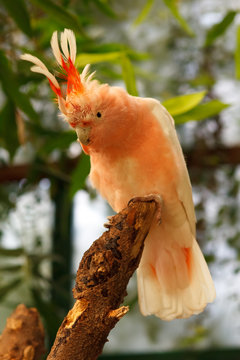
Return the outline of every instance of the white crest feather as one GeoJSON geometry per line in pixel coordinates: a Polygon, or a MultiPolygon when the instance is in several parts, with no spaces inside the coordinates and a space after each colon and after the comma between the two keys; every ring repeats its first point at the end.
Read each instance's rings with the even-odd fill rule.
{"type": "Polygon", "coordinates": [[[57,31],[55,31],[52,36],[51,41],[51,47],[54,55],[56,59],[60,66],[62,66],[62,60],[61,53],[58,42],[58,36],[57,31]]]}
{"type": "Polygon", "coordinates": [[[62,97],[58,96],[58,103],[60,111],[65,115],[67,115],[67,114],[66,105],[65,107],[66,102],[62,97]]]}
{"type": "Polygon", "coordinates": [[[60,88],[59,84],[53,74],[52,74],[46,69],[41,68],[37,66],[33,66],[32,68],[31,66],[31,71],[34,72],[39,73],[44,75],[52,82],[55,87],[60,88]]]}
{"type": "Polygon", "coordinates": [[[70,53],[70,57],[74,65],[76,58],[76,52],[77,50],[76,45],[76,41],[75,36],[72,30],[66,29],[65,30],[65,31],[67,38],[69,46],[70,53]]]}
{"type": "MultiPolygon", "coordinates": [[[[75,36],[72,30],[66,29],[61,34],[61,46],[63,54],[67,60],[69,57],[74,65],[76,58],[76,52],[77,50],[76,45],[76,41],[75,36]]],[[[59,47],[58,36],[57,31],[55,31],[52,36],[51,43],[52,50],[55,57],[58,63],[62,66],[62,55],[59,47]]]]}
{"type": "Polygon", "coordinates": [[[66,30],[68,29],[65,29],[64,32],[61,33],[61,46],[63,53],[67,60],[69,57],[69,55],[68,42],[66,30]]]}
{"type": "Polygon", "coordinates": [[[96,71],[95,71],[91,73],[89,73],[90,65],[91,64],[87,64],[84,68],[81,74],[81,81],[86,83],[90,81],[93,77],[95,75],[96,71]]]}
{"type": "Polygon", "coordinates": [[[43,62],[38,58],[37,57],[30,54],[24,54],[20,56],[21,58],[21,59],[31,62],[36,65],[43,69],[46,69],[47,71],[47,68],[43,62]]]}
{"type": "Polygon", "coordinates": [[[56,79],[53,74],[51,74],[45,65],[41,60],[34,56],[30,54],[23,54],[25,55],[21,55],[21,59],[28,61],[32,63],[37,66],[35,66],[31,67],[31,71],[45,75],[57,88],[60,88],[58,81],[56,79]]]}
{"type": "Polygon", "coordinates": [[[81,74],[81,79],[82,81],[86,81],[86,79],[87,79],[90,66],[90,64],[87,64],[84,68],[81,74]]]}
{"type": "Polygon", "coordinates": [[[92,72],[87,78],[87,82],[90,82],[94,76],[96,72],[97,71],[92,72]]]}
{"type": "MultiPolygon", "coordinates": [[[[57,31],[54,32],[51,39],[51,46],[53,54],[58,64],[62,67],[64,67],[63,60],[67,67],[69,66],[69,57],[74,65],[76,58],[76,54],[77,50],[76,43],[76,39],[74,34],[72,30],[68,29],[64,29],[64,30],[60,35],[60,42],[59,40],[57,31]]],[[[21,59],[28,61],[35,65],[31,67],[31,71],[42,74],[47,77],[52,84],[58,89],[60,89],[60,86],[57,80],[54,75],[50,72],[42,61],[36,57],[30,54],[21,55],[21,59]]],[[[87,86],[94,76],[95,72],[91,73],[89,72],[90,64],[87,64],[80,75],[81,81],[87,86]]],[[[65,101],[62,95],[60,90],[60,95],[54,90],[58,97],[59,108],[63,114],[67,113],[65,101]]]]}

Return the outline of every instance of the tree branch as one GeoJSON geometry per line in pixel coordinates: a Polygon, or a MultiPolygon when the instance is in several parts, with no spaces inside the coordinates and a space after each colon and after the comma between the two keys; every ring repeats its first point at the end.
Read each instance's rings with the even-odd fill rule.
{"type": "MultiPolygon", "coordinates": [[[[185,152],[184,153],[187,160],[187,164],[188,168],[202,168],[215,169],[217,166],[229,164],[232,165],[238,165],[240,157],[240,146],[228,147],[223,147],[219,146],[212,149],[209,148],[197,149],[185,152]]],[[[68,182],[70,181],[70,179],[66,172],[60,171],[58,163],[50,163],[43,166],[27,164],[23,165],[5,166],[0,167],[0,183],[4,183],[12,181],[19,181],[24,178],[27,178],[33,169],[37,174],[37,179],[45,177],[53,176],[68,182]]],[[[66,163],[67,173],[71,172],[76,166],[78,162],[79,157],[73,159],[69,159],[66,163]]]]}
{"type": "Polygon", "coordinates": [[[25,305],[21,304],[15,310],[12,314],[7,320],[6,326],[3,332],[0,337],[0,359],[5,360],[35,360],[40,359],[41,355],[45,354],[44,341],[44,332],[42,324],[38,313],[35,308],[26,309],[25,305]]]}
{"type": "Polygon", "coordinates": [[[123,306],[119,307],[126,293],[126,288],[129,280],[139,263],[144,245],[144,241],[148,233],[156,212],[160,205],[154,199],[154,197],[149,197],[130,202],[127,208],[111,218],[110,223],[106,225],[109,229],[97,240],[93,244],[85,253],[79,267],[77,274],[75,287],[73,291],[76,302],[65,318],[59,329],[53,346],[47,360],[95,360],[101,352],[106,341],[110,331],[120,319],[128,311],[128,307],[123,306]]]}

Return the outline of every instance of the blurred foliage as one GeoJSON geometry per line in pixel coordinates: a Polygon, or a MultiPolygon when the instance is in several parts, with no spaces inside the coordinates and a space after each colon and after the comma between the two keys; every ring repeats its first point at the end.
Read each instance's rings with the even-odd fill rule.
{"type": "Polygon", "coordinates": [[[182,16],[179,11],[178,6],[178,1],[176,0],[164,0],[164,2],[166,5],[170,10],[173,15],[178,21],[184,31],[190,36],[195,36],[194,32],[186,21],[182,16]]]}
{"type": "Polygon", "coordinates": [[[142,23],[148,15],[151,10],[154,3],[154,0],[147,0],[145,3],[143,8],[135,20],[133,24],[135,25],[133,26],[136,26],[142,23]]]}
{"type": "MultiPolygon", "coordinates": [[[[28,52],[39,57],[50,69],[55,67],[50,49],[50,40],[53,31],[71,28],[76,34],[78,49],[76,64],[80,71],[88,63],[92,64],[100,81],[124,86],[131,95],[153,96],[160,99],[173,116],[184,142],[184,124],[194,120],[208,120],[194,124],[193,142],[195,149],[218,146],[221,141],[222,127],[219,114],[229,106],[223,98],[219,98],[214,90],[220,73],[225,69],[230,76],[234,76],[228,66],[235,69],[236,77],[240,79],[240,27],[234,25],[239,11],[230,9],[221,13],[221,19],[210,26],[200,36],[194,23],[185,18],[184,7],[191,7],[191,1],[164,0],[160,1],[142,0],[132,3],[127,1],[87,0],[76,1],[70,0],[0,0],[0,156],[1,172],[13,169],[16,179],[0,185],[0,304],[10,312],[20,301],[30,306],[36,306],[44,319],[50,343],[54,337],[60,321],[70,306],[72,277],[71,270],[72,242],[72,198],[79,189],[90,190],[86,180],[90,165],[88,157],[80,153],[80,147],[76,146],[76,136],[60,118],[51,91],[45,78],[30,71],[29,64],[19,59],[20,54],[28,52]],[[236,36],[235,47],[232,51],[224,47],[227,31],[234,27],[236,36]],[[152,33],[160,32],[157,44],[147,37],[147,27],[152,27],[152,33]],[[44,201],[49,204],[50,210],[44,210],[42,215],[33,210],[44,201]],[[44,215],[49,219],[49,229],[43,224],[37,230],[36,225],[44,215]],[[19,163],[27,165],[24,177],[18,181],[19,163]],[[18,225],[15,217],[19,211],[25,213],[18,225]],[[140,33],[139,41],[132,40],[130,32],[140,33]],[[19,210],[20,202],[26,202],[30,193],[31,197],[23,210],[19,210]],[[213,131],[208,130],[208,124],[214,124],[213,131]]],[[[213,238],[212,227],[222,229],[227,222],[234,230],[226,238],[230,248],[237,249],[238,261],[233,268],[237,274],[240,270],[240,248],[239,237],[240,231],[237,227],[239,207],[234,200],[228,207],[228,201],[239,197],[239,172],[223,168],[219,173],[218,165],[221,159],[217,159],[214,171],[210,173],[200,168],[191,172],[196,189],[200,189],[201,197],[197,204],[200,240],[208,237],[213,238]],[[220,205],[216,219],[208,226],[206,211],[207,196],[202,186],[210,189],[217,198],[222,196],[225,200],[220,205]],[[223,185],[222,175],[229,186],[223,185]]],[[[194,346],[210,336],[209,331],[200,322],[183,338],[179,338],[179,346],[194,346]]],[[[207,259],[214,263],[217,259],[209,250],[207,259]]],[[[150,320],[149,333],[156,341],[157,336],[152,336],[154,325],[150,320]]],[[[132,304],[136,304],[136,296],[130,295],[132,304]]]]}
{"type": "Polygon", "coordinates": [[[209,46],[213,44],[217,38],[221,36],[227,29],[232,23],[237,13],[236,11],[229,11],[224,17],[222,21],[218,23],[211,28],[209,30],[207,33],[205,42],[205,46],[209,46]]]}
{"type": "Polygon", "coordinates": [[[236,78],[239,79],[240,79],[240,25],[238,25],[236,32],[237,32],[236,41],[235,59],[235,66],[236,78]]]}

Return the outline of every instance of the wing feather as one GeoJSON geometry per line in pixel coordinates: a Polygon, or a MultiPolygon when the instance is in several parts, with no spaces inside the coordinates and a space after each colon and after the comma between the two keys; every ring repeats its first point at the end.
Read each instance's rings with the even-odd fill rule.
{"type": "Polygon", "coordinates": [[[191,231],[195,238],[196,232],[196,218],[195,214],[193,201],[192,196],[192,189],[190,180],[184,157],[181,146],[179,142],[175,126],[174,120],[164,106],[161,105],[159,101],[151,98],[146,98],[145,101],[147,101],[150,108],[152,112],[158,121],[170,143],[171,143],[175,158],[177,166],[179,170],[179,181],[177,187],[177,194],[185,212],[190,225],[191,231]]]}

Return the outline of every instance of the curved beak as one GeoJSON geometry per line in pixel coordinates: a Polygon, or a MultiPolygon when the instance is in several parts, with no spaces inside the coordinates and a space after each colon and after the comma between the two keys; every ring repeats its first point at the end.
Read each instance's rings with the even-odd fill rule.
{"type": "Polygon", "coordinates": [[[76,127],[76,131],[79,141],[84,145],[88,145],[90,141],[90,135],[91,127],[76,127]]]}

